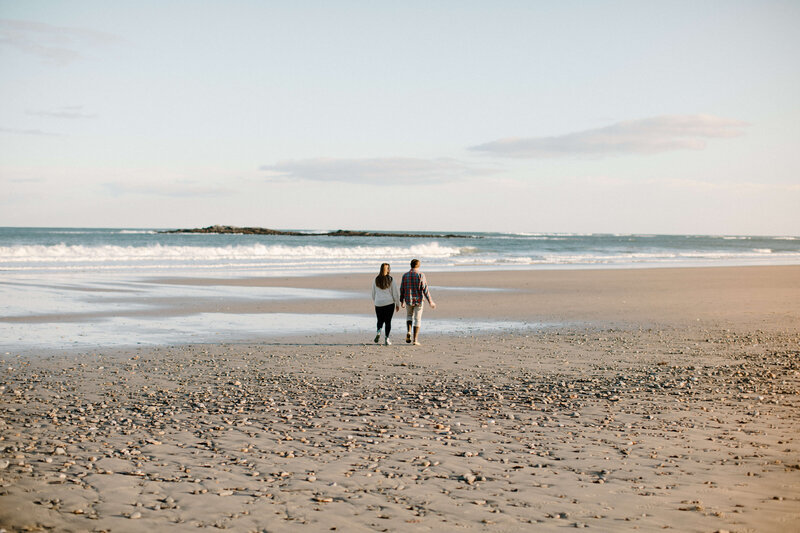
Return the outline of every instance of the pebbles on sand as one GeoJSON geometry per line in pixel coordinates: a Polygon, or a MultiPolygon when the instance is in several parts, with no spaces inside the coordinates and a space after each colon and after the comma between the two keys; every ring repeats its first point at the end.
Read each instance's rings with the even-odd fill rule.
{"type": "Polygon", "coordinates": [[[123,352],[2,358],[4,388],[0,394],[0,525],[10,529],[125,529],[120,520],[138,520],[143,529],[217,527],[241,530],[274,529],[402,530],[419,523],[429,528],[517,529],[552,522],[615,531],[631,523],[645,530],[669,526],[684,531],[742,530],[757,524],[761,531],[778,530],[782,520],[796,514],[800,489],[797,442],[800,371],[798,333],[736,333],[724,331],[563,330],[531,336],[508,334],[443,340],[429,337],[422,352],[378,350],[370,346],[193,346],[123,352]]]}

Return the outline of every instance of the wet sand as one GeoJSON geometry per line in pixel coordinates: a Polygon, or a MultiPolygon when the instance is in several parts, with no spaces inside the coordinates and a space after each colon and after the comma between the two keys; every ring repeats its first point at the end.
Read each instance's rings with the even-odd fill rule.
{"type": "MultiPolygon", "coordinates": [[[[800,514],[800,267],[457,273],[428,273],[439,308],[425,311],[425,320],[487,318],[563,324],[539,330],[422,337],[423,346],[407,346],[396,333],[394,346],[373,346],[368,325],[364,337],[318,335],[253,342],[67,353],[3,354],[0,400],[0,523],[7,530],[107,531],[186,530],[209,527],[239,531],[546,531],[577,527],[605,531],[797,531],[800,514]]],[[[364,312],[364,300],[245,303],[209,302],[207,307],[226,306],[229,312],[364,312]]],[[[332,277],[230,280],[223,283],[362,290],[371,276],[353,275],[332,277]]],[[[395,330],[403,329],[403,317],[395,317],[395,330]]]]}
{"type": "MultiPolygon", "coordinates": [[[[444,318],[519,320],[550,323],[586,322],[596,326],[665,325],[699,325],[776,329],[797,326],[800,306],[800,266],[773,266],[765,267],[684,268],[470,272],[427,272],[427,278],[439,307],[428,316],[444,318]],[[470,288],[499,289],[503,292],[458,290],[470,288]]],[[[307,289],[327,289],[362,292],[368,301],[373,274],[341,274],[334,276],[223,279],[161,279],[163,284],[225,284],[241,286],[297,287],[307,289]]],[[[302,300],[247,302],[207,302],[196,305],[196,311],[332,313],[372,313],[369,302],[358,299],[302,300]]],[[[404,271],[396,267],[394,276],[399,280],[404,271]]]]}

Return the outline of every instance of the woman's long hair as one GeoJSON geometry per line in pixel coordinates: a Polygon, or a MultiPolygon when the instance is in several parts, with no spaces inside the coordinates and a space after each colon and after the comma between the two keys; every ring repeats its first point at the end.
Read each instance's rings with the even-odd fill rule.
{"type": "Polygon", "coordinates": [[[389,275],[390,273],[390,265],[387,263],[383,263],[380,268],[379,275],[375,279],[376,286],[381,289],[387,289],[390,287],[393,278],[389,275]]]}

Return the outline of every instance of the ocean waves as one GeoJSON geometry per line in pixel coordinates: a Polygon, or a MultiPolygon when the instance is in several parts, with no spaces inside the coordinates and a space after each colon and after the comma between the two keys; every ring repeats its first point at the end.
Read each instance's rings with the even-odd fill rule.
{"type": "Polygon", "coordinates": [[[390,260],[407,260],[413,257],[423,257],[436,260],[457,256],[461,248],[440,245],[437,241],[403,247],[391,246],[338,246],[267,244],[258,243],[246,245],[210,246],[184,246],[166,245],[159,243],[143,246],[95,245],[71,245],[67,244],[0,246],[0,269],[64,269],[85,267],[93,269],[194,267],[201,268],[226,268],[231,267],[256,268],[312,266],[316,267],[370,264],[390,260]]]}
{"type": "Polygon", "coordinates": [[[789,236],[728,236],[623,234],[465,233],[446,239],[395,237],[335,237],[311,233],[300,236],[273,236],[206,234],[175,235],[137,229],[86,230],[79,228],[0,228],[0,271],[167,271],[175,273],[200,269],[207,274],[217,272],[224,275],[235,273],[273,275],[308,274],[347,271],[369,272],[377,269],[381,262],[389,262],[396,271],[405,268],[411,258],[421,258],[425,269],[457,270],[567,268],[602,268],[676,266],[718,266],[800,264],[800,239],[789,236]]]}
{"type": "Polygon", "coordinates": [[[595,267],[674,266],[710,266],[776,264],[800,264],[800,252],[775,252],[767,247],[743,251],[730,252],[720,251],[683,251],[604,253],[593,252],[579,253],[550,253],[526,255],[495,256],[487,255],[462,256],[454,258],[454,263],[462,267],[475,266],[486,267],[541,266],[578,267],[582,266],[595,267]]]}

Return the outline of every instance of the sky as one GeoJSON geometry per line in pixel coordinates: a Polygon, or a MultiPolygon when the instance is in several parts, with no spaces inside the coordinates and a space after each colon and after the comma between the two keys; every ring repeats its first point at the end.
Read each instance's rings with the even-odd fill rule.
{"type": "Polygon", "coordinates": [[[216,224],[305,229],[800,235],[800,2],[792,1],[406,1],[88,1],[0,0],[0,226],[183,228],[216,224]]]}

